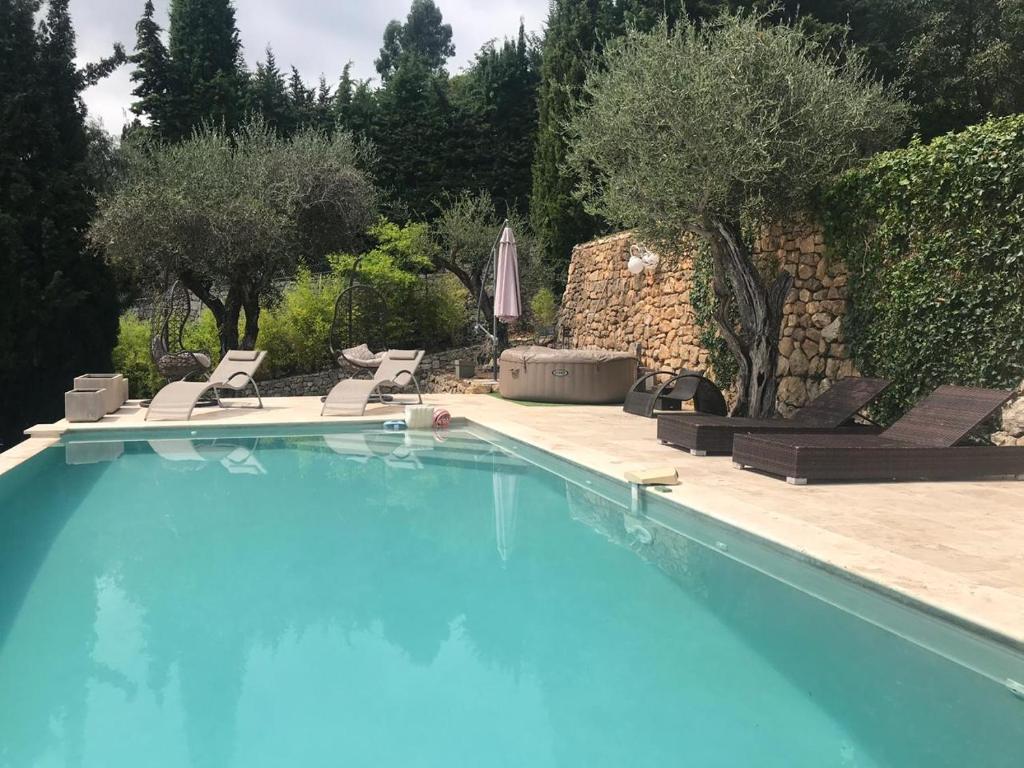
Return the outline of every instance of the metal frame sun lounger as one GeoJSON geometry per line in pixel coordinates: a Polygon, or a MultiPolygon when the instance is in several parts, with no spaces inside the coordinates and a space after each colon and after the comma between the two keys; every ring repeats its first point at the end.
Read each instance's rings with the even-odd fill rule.
{"type": "Polygon", "coordinates": [[[706,415],[697,413],[675,414],[659,414],[657,424],[657,436],[660,441],[688,451],[695,456],[716,455],[727,455],[733,452],[734,437],[744,434],[763,434],[797,432],[804,433],[832,433],[873,434],[881,431],[878,426],[853,424],[852,419],[889,386],[889,382],[882,379],[862,377],[847,377],[836,382],[789,419],[759,419],[706,415]]]}
{"type": "Polygon", "coordinates": [[[733,460],[738,467],[749,468],[784,477],[792,484],[804,484],[810,481],[870,481],[973,479],[998,476],[1024,477],[1024,446],[962,445],[962,441],[1002,406],[1012,396],[1010,391],[944,386],[936,390],[886,430],[877,435],[738,435],[734,441],[733,460]]]}
{"type": "Polygon", "coordinates": [[[338,382],[324,399],[321,415],[362,416],[365,412],[366,407],[372,396],[381,395],[380,388],[403,388],[413,384],[416,391],[418,403],[422,404],[422,397],[415,373],[425,353],[421,350],[392,350],[387,351],[371,379],[348,378],[338,382]]]}
{"type": "Polygon", "coordinates": [[[240,392],[252,384],[257,400],[257,405],[240,405],[234,407],[262,408],[263,404],[254,376],[266,356],[266,351],[229,350],[206,381],[195,382],[187,381],[177,381],[166,385],[153,397],[148,407],[145,419],[154,421],[171,420],[188,420],[200,399],[209,392],[213,392],[219,407],[228,407],[220,398],[220,390],[240,392]]]}

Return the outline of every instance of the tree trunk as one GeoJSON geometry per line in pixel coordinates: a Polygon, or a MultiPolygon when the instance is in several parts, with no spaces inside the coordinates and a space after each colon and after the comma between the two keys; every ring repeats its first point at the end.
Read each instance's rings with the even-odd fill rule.
{"type": "Polygon", "coordinates": [[[218,332],[220,339],[222,357],[231,349],[239,349],[239,339],[238,328],[242,305],[241,291],[235,287],[230,287],[224,304],[225,308],[222,322],[218,322],[218,332]]]}
{"type": "MultiPolygon", "coordinates": [[[[485,290],[481,290],[482,277],[472,273],[463,268],[457,263],[454,254],[450,257],[438,259],[438,265],[455,275],[466,288],[474,299],[479,299],[479,304],[482,322],[489,334],[494,326],[493,300],[485,290]]],[[[508,328],[502,323],[497,323],[497,347],[506,349],[508,345],[508,328]]]]}
{"type": "Polygon", "coordinates": [[[713,286],[718,301],[714,317],[720,333],[738,363],[737,399],[732,411],[734,416],[748,415],[755,418],[768,418],[776,414],[778,347],[783,305],[794,278],[787,272],[781,271],[770,286],[766,285],[743,238],[739,222],[715,220],[706,223],[703,233],[710,241],[714,270],[713,286]],[[729,310],[730,300],[734,302],[739,320],[738,331],[729,310]]]}
{"type": "MultiPolygon", "coordinates": [[[[192,272],[185,272],[178,276],[182,284],[202,302],[210,310],[214,317],[218,328],[218,332],[221,342],[221,356],[228,349],[233,347],[225,347],[225,341],[222,329],[228,324],[227,315],[227,308],[225,304],[220,298],[213,294],[211,286],[206,282],[198,278],[192,272]]],[[[237,329],[237,314],[234,326],[237,329]]],[[[234,338],[237,340],[237,330],[234,338]]]]}
{"type": "Polygon", "coordinates": [[[251,350],[255,348],[259,330],[259,323],[260,307],[258,297],[254,296],[250,293],[246,298],[243,305],[245,316],[244,335],[242,341],[242,349],[251,350]]]}

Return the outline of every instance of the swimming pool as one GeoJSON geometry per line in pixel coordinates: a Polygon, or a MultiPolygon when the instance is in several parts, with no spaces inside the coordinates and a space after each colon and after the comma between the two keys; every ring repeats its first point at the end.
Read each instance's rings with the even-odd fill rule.
{"type": "Polygon", "coordinates": [[[472,425],[437,439],[430,433],[386,433],[374,428],[190,431],[105,433],[102,443],[74,437],[0,476],[0,766],[525,766],[874,767],[1015,766],[1024,760],[1024,705],[1006,681],[1024,679],[1024,660],[1019,653],[888,599],[647,493],[638,506],[619,484],[472,425]]]}

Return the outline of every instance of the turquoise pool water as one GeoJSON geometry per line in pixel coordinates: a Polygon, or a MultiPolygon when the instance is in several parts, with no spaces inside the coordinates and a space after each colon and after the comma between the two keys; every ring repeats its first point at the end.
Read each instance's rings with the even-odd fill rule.
{"type": "MultiPolygon", "coordinates": [[[[204,441],[177,431],[160,440],[70,444],[53,448],[0,478],[0,766],[176,767],[269,766],[600,766],[981,768],[1024,765],[1024,704],[999,679],[1024,670],[1020,656],[997,651],[999,673],[958,663],[790,585],[803,570],[812,582],[831,578],[797,561],[780,559],[775,579],[770,552],[754,568],[730,556],[752,545],[690,519],[653,497],[632,512],[625,488],[504,441],[492,442],[455,429],[444,443],[429,435],[338,430],[329,435],[254,436],[238,433],[204,441]],[[711,535],[712,547],[678,531],[691,524],[711,535]]],[[[930,619],[888,605],[900,626],[927,636],[930,619]]]]}

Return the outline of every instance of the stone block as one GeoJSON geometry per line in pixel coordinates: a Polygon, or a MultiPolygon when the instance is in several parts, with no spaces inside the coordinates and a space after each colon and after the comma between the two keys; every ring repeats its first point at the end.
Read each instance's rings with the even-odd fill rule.
{"type": "Polygon", "coordinates": [[[788,357],[788,371],[793,376],[804,376],[808,371],[808,367],[809,361],[807,355],[799,348],[795,348],[788,357]]]}
{"type": "Polygon", "coordinates": [[[821,338],[830,343],[836,340],[841,334],[841,318],[836,318],[830,323],[822,328],[821,333],[821,338]]]}
{"type": "Polygon", "coordinates": [[[1014,437],[1024,437],[1024,396],[1011,403],[1002,410],[1002,429],[1014,437]]]}
{"type": "Polygon", "coordinates": [[[804,379],[796,376],[787,376],[780,380],[778,391],[778,398],[785,403],[791,406],[799,408],[806,404],[807,398],[806,384],[804,379]]]}
{"type": "Polygon", "coordinates": [[[832,315],[825,312],[817,312],[812,315],[811,320],[814,326],[820,329],[823,329],[831,323],[833,319],[832,315]]]}

